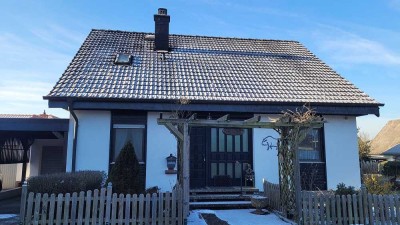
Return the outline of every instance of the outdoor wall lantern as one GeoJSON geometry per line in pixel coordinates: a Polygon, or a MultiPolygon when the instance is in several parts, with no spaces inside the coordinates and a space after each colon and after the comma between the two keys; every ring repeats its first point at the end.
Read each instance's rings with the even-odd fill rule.
{"type": "Polygon", "coordinates": [[[177,157],[176,157],[171,154],[167,157],[166,156],[167,164],[167,168],[169,169],[164,172],[167,174],[176,174],[177,172],[177,170],[175,170],[176,165],[177,157]]]}

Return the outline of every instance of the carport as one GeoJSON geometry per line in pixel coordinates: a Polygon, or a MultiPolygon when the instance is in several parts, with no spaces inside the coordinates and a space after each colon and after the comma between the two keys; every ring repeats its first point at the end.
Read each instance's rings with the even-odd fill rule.
{"type": "Polygon", "coordinates": [[[35,140],[42,139],[63,139],[66,144],[67,139],[68,125],[69,120],[50,117],[44,113],[38,116],[26,117],[22,117],[19,115],[10,116],[0,115],[0,164],[9,164],[22,163],[21,182],[26,181],[27,168],[27,164],[32,156],[30,152],[31,147],[35,140]]]}

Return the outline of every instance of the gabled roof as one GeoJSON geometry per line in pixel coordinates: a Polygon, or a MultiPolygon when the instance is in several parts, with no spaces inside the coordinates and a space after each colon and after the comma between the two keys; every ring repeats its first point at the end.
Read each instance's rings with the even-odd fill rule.
{"type": "Polygon", "coordinates": [[[338,74],[314,55],[300,43],[295,41],[289,41],[231,38],[179,35],[170,35],[170,43],[171,51],[167,53],[161,53],[154,51],[154,42],[145,40],[146,33],[105,30],[92,30],[71,63],[55,86],[45,98],[51,101],[64,101],[71,99],[82,101],[104,100],[116,102],[120,101],[139,102],[147,101],[166,102],[175,102],[181,99],[189,99],[192,103],[205,101],[215,104],[228,102],[237,103],[276,103],[301,104],[306,103],[326,105],[342,105],[377,107],[382,105],[357,88],[338,74]],[[133,62],[131,66],[113,64],[117,53],[125,53],[133,55],[133,62]]]}
{"type": "Polygon", "coordinates": [[[382,155],[396,156],[400,156],[400,144],[396,145],[388,150],[382,153],[382,155]]]}
{"type": "Polygon", "coordinates": [[[371,144],[371,155],[379,155],[391,148],[399,144],[400,144],[400,119],[396,120],[392,120],[387,123],[376,136],[372,141],[371,144]]]}

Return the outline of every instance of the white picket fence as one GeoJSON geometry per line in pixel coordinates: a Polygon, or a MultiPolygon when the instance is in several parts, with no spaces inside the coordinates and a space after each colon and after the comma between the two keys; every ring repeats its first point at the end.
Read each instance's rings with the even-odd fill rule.
{"type": "Polygon", "coordinates": [[[325,194],[306,192],[302,192],[302,220],[303,224],[336,224],[340,225],[359,224],[365,224],[396,225],[400,225],[400,195],[375,195],[369,194],[365,191],[362,191],[357,194],[349,195],[343,195],[325,194]]]}
{"type": "Polygon", "coordinates": [[[275,210],[279,212],[282,212],[283,210],[281,205],[280,196],[280,188],[279,184],[274,184],[267,181],[264,181],[263,186],[264,192],[264,196],[266,196],[268,200],[269,206],[271,207],[275,210]]]}
{"type": "MultiPolygon", "coordinates": [[[[301,224],[310,225],[343,225],[358,224],[373,225],[377,224],[382,225],[400,225],[400,195],[381,195],[369,194],[363,187],[362,191],[352,195],[336,195],[331,192],[318,192],[302,191],[302,205],[301,224]]],[[[275,210],[281,212],[282,208],[279,196],[279,185],[264,181],[264,194],[268,197],[269,205],[275,210]]]]}
{"type": "Polygon", "coordinates": [[[21,200],[20,224],[49,225],[58,225],[62,224],[77,225],[83,225],[109,224],[113,225],[144,224],[176,224],[180,225],[184,223],[183,209],[182,190],[179,186],[171,192],[134,195],[126,194],[128,195],[112,193],[112,189],[111,185],[104,189],[77,193],[57,194],[27,193],[27,185],[23,185],[21,200]]]}

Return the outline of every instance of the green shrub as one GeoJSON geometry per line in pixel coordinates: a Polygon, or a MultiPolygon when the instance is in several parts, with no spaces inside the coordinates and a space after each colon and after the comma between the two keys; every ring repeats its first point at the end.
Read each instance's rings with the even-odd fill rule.
{"type": "Polygon", "coordinates": [[[383,166],[382,170],[382,174],[386,176],[396,176],[396,171],[398,176],[399,174],[400,176],[400,162],[398,161],[387,161],[383,166]]]}
{"type": "Polygon", "coordinates": [[[54,174],[42,175],[34,177],[28,178],[28,191],[38,193],[47,193],[49,194],[70,193],[91,190],[100,189],[104,181],[105,177],[105,173],[100,171],[79,171],[77,172],[60,173],[54,174]]]}
{"type": "Polygon", "coordinates": [[[340,183],[337,185],[337,189],[335,190],[335,194],[338,195],[351,195],[357,193],[355,190],[356,189],[352,186],[348,186],[348,188],[344,183],[340,183]]]}
{"type": "Polygon", "coordinates": [[[380,194],[382,195],[387,194],[391,194],[393,189],[394,184],[390,182],[389,179],[379,175],[369,175],[364,177],[364,185],[365,185],[368,192],[368,193],[375,194],[380,194]]]}
{"type": "Polygon", "coordinates": [[[139,167],[139,163],[135,154],[134,148],[131,142],[129,140],[123,148],[116,159],[115,163],[112,168],[109,174],[108,181],[106,182],[111,182],[113,187],[113,192],[117,193],[132,194],[139,193],[143,193],[144,191],[140,184],[139,178],[138,177],[140,168],[139,167]]]}

